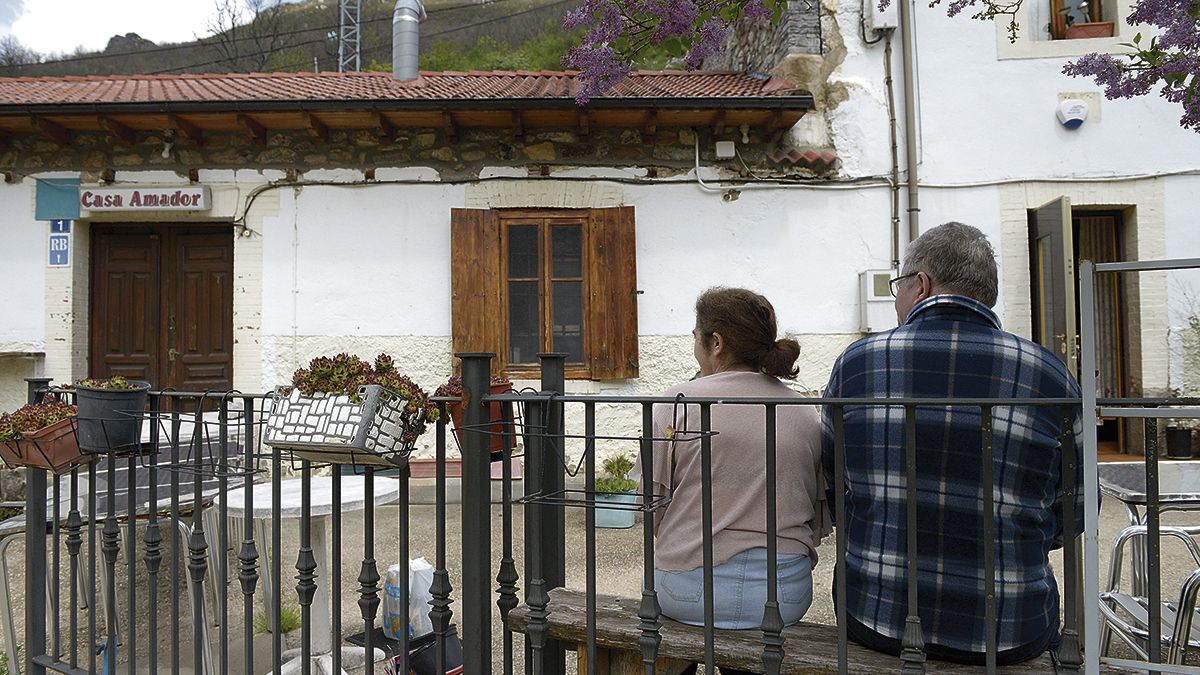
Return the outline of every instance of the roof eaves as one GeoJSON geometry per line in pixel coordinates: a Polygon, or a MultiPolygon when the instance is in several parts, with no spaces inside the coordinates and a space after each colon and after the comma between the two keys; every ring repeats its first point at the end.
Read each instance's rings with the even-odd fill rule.
{"type": "MultiPolygon", "coordinates": [[[[409,98],[343,99],[202,101],[198,100],[168,101],[125,101],[37,104],[0,104],[0,116],[15,115],[60,115],[110,113],[190,113],[363,110],[381,111],[566,109],[578,108],[573,98],[565,97],[489,98],[409,98]]],[[[788,95],[704,97],[657,96],[647,97],[604,97],[592,99],[583,109],[614,109],[645,108],[668,109],[720,109],[811,110],[814,106],[813,96],[807,93],[794,93],[788,95]]]]}

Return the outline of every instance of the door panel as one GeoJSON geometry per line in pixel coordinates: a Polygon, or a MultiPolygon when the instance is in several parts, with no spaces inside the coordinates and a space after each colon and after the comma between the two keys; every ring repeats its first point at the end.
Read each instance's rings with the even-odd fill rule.
{"type": "Polygon", "coordinates": [[[187,391],[225,391],[232,388],[232,232],[180,232],[172,237],[174,258],[172,281],[168,286],[167,365],[173,387],[187,391]]]}
{"type": "Polygon", "coordinates": [[[144,228],[138,231],[101,234],[95,237],[96,244],[94,249],[90,338],[91,360],[91,377],[104,377],[121,375],[127,378],[148,381],[156,385],[161,381],[159,357],[159,302],[161,239],[144,228]]]}
{"type": "Polygon", "coordinates": [[[233,233],[228,227],[189,227],[162,225],[93,226],[93,260],[91,326],[91,375],[100,377],[119,374],[149,381],[155,387],[191,391],[225,391],[232,388],[232,305],[233,233]]]}
{"type": "Polygon", "coordinates": [[[1037,286],[1039,325],[1038,342],[1061,358],[1066,364],[1070,372],[1078,377],[1076,339],[1075,268],[1070,199],[1061,197],[1035,210],[1033,214],[1035,282],[1037,286]]]}

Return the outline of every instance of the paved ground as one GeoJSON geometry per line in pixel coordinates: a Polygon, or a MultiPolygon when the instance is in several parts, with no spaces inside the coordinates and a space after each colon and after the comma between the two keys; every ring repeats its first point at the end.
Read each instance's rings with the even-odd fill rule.
{"type": "MultiPolygon", "coordinates": [[[[156,637],[149,634],[148,582],[142,562],[137,568],[137,657],[134,672],[149,673],[147,647],[152,644],[159,652],[159,672],[170,672],[172,637],[179,636],[181,672],[191,673],[193,632],[185,588],[180,598],[181,618],[176,621],[171,615],[170,564],[166,559],[159,584],[156,637]]],[[[599,592],[635,596],[641,592],[642,532],[640,525],[630,530],[600,530],[597,535],[597,577],[599,592]]],[[[339,605],[345,634],[363,630],[358,606],[357,579],[362,557],[362,513],[346,515],[341,556],[342,599],[339,605]]],[[[231,660],[226,670],[233,674],[246,672],[243,663],[244,601],[237,578],[237,559],[231,559],[228,635],[223,637],[218,628],[211,629],[207,642],[218,655],[222,645],[227,645],[231,660]]],[[[831,623],[834,619],[830,594],[834,541],[828,540],[820,549],[821,562],[815,570],[815,600],[806,620],[831,623]]],[[[398,540],[403,530],[398,521],[398,507],[379,508],[376,515],[376,554],[381,571],[398,559],[398,540]]],[[[583,510],[567,509],[568,586],[583,588],[585,577],[583,510]]],[[[411,555],[434,559],[435,507],[414,504],[409,532],[411,555]]],[[[1173,589],[1195,567],[1185,549],[1172,540],[1164,544],[1164,588],[1173,589]]],[[[294,521],[284,525],[282,555],[285,601],[295,605],[294,569],[298,535],[294,521]]],[[[1116,531],[1127,523],[1124,509],[1117,503],[1106,500],[1101,513],[1102,570],[1107,574],[1108,548],[1116,531]]],[[[461,544],[458,505],[447,507],[449,526],[447,535],[448,569],[456,589],[462,585],[458,556],[461,544]]],[[[22,630],[23,547],[19,542],[9,551],[9,559],[15,563],[8,573],[13,588],[18,636],[22,630]]],[[[124,629],[128,614],[128,580],[123,553],[117,567],[118,623],[124,629]]],[[[269,633],[255,636],[255,673],[267,672],[271,650],[269,633]]],[[[498,562],[501,555],[501,512],[498,504],[492,512],[493,560],[498,562]]],[[[63,552],[61,625],[66,626],[69,614],[65,546],[63,552]]],[[[515,508],[514,555],[518,571],[522,570],[520,507],[515,508]]],[[[493,660],[500,665],[502,640],[498,612],[493,611],[493,660]]],[[[1168,523],[1196,523],[1195,516],[1172,514],[1164,520],[1168,523]]],[[[85,610],[79,610],[81,646],[88,640],[85,610]]],[[[59,642],[64,652],[70,647],[70,639],[65,630],[59,642]]],[[[286,647],[298,644],[298,631],[287,636],[286,647]]],[[[119,661],[128,661],[130,645],[120,648],[119,661]]],[[[103,636],[103,614],[98,615],[98,633],[103,636]]],[[[187,562],[180,562],[180,573],[186,579],[187,562]]],[[[461,613],[459,602],[452,607],[457,618],[461,613]]],[[[86,533],[82,560],[87,559],[86,533]]],[[[261,612],[261,603],[256,602],[255,613],[261,612]]]]}

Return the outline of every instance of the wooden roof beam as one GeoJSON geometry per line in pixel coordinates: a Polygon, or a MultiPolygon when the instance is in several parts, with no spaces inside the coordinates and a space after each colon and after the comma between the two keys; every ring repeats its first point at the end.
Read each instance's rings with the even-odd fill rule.
{"type": "Polygon", "coordinates": [[[260,122],[246,114],[237,114],[237,123],[244,128],[255,143],[262,145],[266,145],[266,129],[260,122]]]}
{"type": "Polygon", "coordinates": [[[453,115],[448,111],[442,111],[443,123],[443,129],[448,139],[452,140],[457,137],[457,127],[453,115]]]}
{"type": "Polygon", "coordinates": [[[786,126],[784,119],[784,114],[782,110],[775,110],[771,116],[767,125],[768,132],[772,132],[786,126]]]}
{"type": "Polygon", "coordinates": [[[203,132],[197,125],[175,114],[169,114],[168,119],[169,127],[198,145],[203,145],[203,132]]]}
{"type": "Polygon", "coordinates": [[[58,123],[42,117],[33,117],[32,121],[35,127],[42,133],[61,145],[69,145],[71,137],[70,132],[62,125],[58,123]]]}
{"type": "Polygon", "coordinates": [[[115,137],[119,143],[125,146],[131,146],[135,144],[136,140],[136,134],[131,128],[111,118],[102,115],[98,117],[102,128],[115,137]]]}
{"type": "Polygon", "coordinates": [[[520,138],[524,136],[525,129],[524,128],[524,119],[522,111],[518,110],[513,110],[511,116],[513,134],[515,138],[520,138]]]}
{"type": "Polygon", "coordinates": [[[305,122],[308,126],[309,134],[315,137],[322,144],[327,143],[329,139],[329,130],[328,126],[311,112],[305,112],[304,115],[305,122]]]}
{"type": "Polygon", "coordinates": [[[373,115],[378,135],[384,142],[388,143],[393,142],[396,128],[388,117],[381,112],[375,111],[373,115]]]}
{"type": "Polygon", "coordinates": [[[642,137],[645,142],[652,142],[657,132],[657,111],[650,110],[645,113],[642,126],[642,137]]]}
{"type": "Polygon", "coordinates": [[[712,124],[712,128],[714,136],[720,136],[724,131],[726,115],[726,110],[719,110],[714,113],[712,124]]]}

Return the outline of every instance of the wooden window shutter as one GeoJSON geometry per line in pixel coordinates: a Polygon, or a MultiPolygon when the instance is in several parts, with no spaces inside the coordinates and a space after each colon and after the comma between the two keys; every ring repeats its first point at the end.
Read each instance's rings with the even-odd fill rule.
{"type": "Polygon", "coordinates": [[[590,294],[588,313],[588,347],[590,372],[592,379],[621,379],[638,377],[638,346],[635,223],[633,207],[591,209],[589,219],[588,287],[590,294]]]}
{"type": "Polygon", "coordinates": [[[504,320],[501,299],[499,219],[495,211],[475,209],[451,209],[451,299],[453,352],[490,352],[498,355],[492,362],[493,373],[500,373],[504,351],[504,320]]]}

